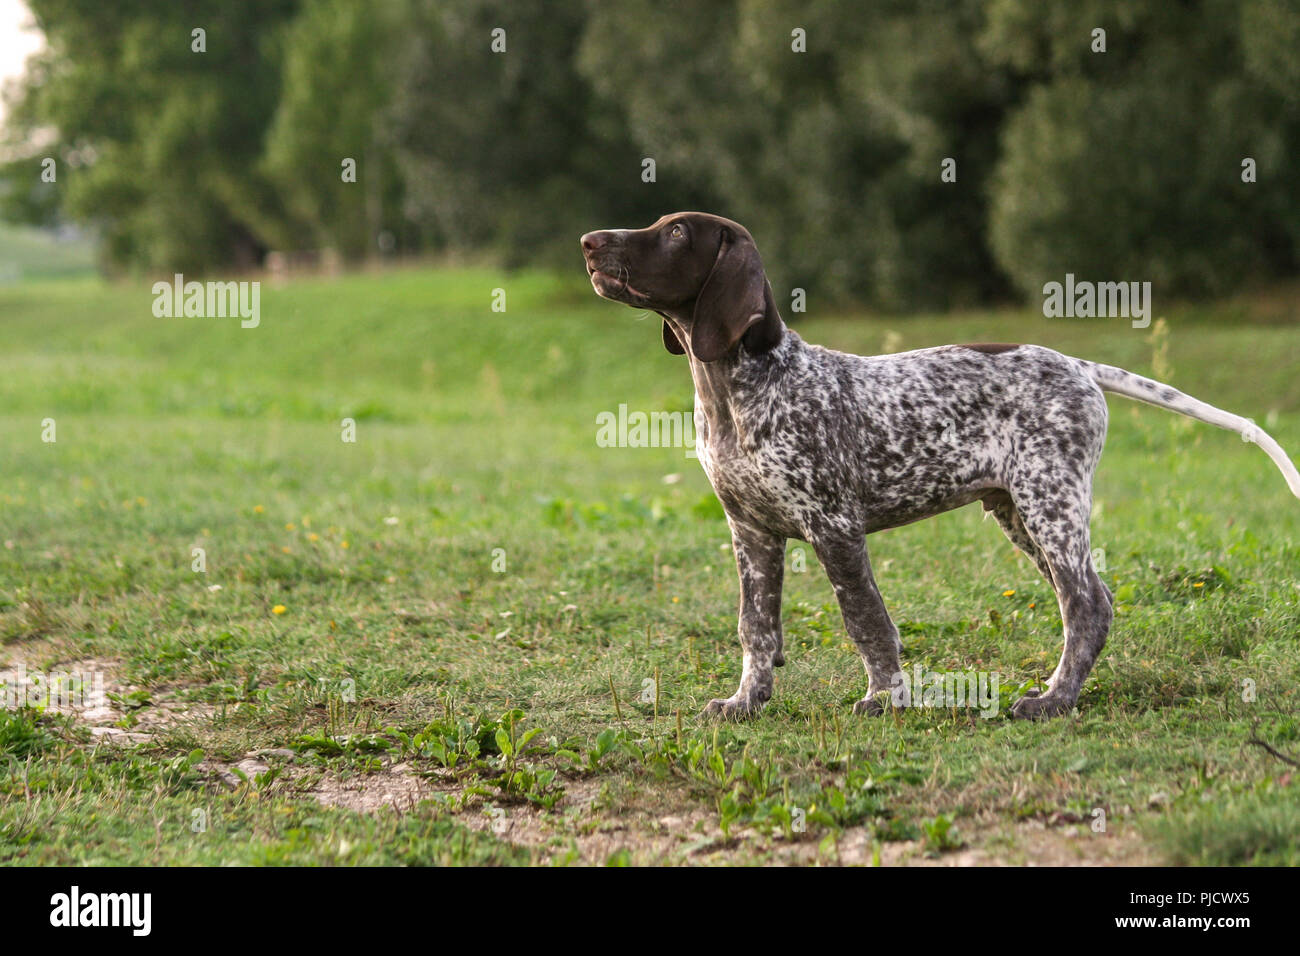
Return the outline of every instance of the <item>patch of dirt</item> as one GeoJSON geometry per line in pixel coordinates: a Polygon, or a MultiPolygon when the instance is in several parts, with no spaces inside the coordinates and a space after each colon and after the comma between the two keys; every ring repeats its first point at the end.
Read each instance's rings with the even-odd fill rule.
{"type": "Polygon", "coordinates": [[[128,744],[147,741],[156,733],[192,722],[210,721],[216,709],[214,705],[166,698],[167,688],[151,688],[149,702],[137,708],[121,704],[143,688],[125,682],[119,677],[117,661],[89,657],[63,661],[47,668],[34,666],[39,646],[27,645],[23,655],[12,649],[0,664],[0,692],[6,700],[16,695],[41,702],[47,712],[70,715],[79,723],[84,724],[97,740],[128,744]],[[127,720],[128,709],[133,719],[127,720]]]}
{"type": "Polygon", "coordinates": [[[872,866],[878,861],[880,866],[967,867],[1004,866],[1146,866],[1161,862],[1131,827],[1111,821],[1108,833],[1094,833],[1087,824],[1051,825],[1039,820],[1008,824],[996,819],[959,822],[958,829],[966,843],[960,849],[934,854],[920,840],[878,843],[864,827],[847,830],[828,853],[822,851],[820,838],[792,841],[742,829],[725,837],[717,826],[713,808],[698,803],[663,816],[635,807],[636,800],[603,793],[604,784],[597,780],[568,781],[564,799],[549,814],[532,806],[492,805],[458,814],[457,820],[473,830],[491,830],[508,842],[550,852],[551,859],[584,864],[602,864],[618,851],[628,850],[633,864],[717,864],[761,862],[771,865],[825,865],[872,866]]]}
{"type": "Polygon", "coordinates": [[[419,802],[439,792],[453,792],[455,788],[439,786],[437,782],[416,774],[408,763],[397,763],[376,772],[342,779],[326,774],[306,793],[323,806],[341,807],[359,812],[374,812],[387,808],[403,810],[413,808],[419,802]]]}
{"type": "Polygon", "coordinates": [[[713,823],[714,815],[704,806],[694,804],[677,813],[659,816],[634,806],[635,801],[607,793],[605,780],[582,778],[564,781],[565,795],[551,812],[531,805],[486,802],[485,806],[458,814],[457,821],[470,829],[493,832],[503,841],[549,852],[551,858],[582,864],[603,864],[618,851],[629,850],[632,863],[686,863],[691,855],[725,841],[713,823]]]}
{"type": "MultiPolygon", "coordinates": [[[[1094,833],[1086,824],[1051,827],[1040,821],[1028,821],[1010,825],[993,822],[969,836],[967,846],[938,854],[929,854],[922,840],[879,843],[880,866],[958,867],[1017,866],[1149,866],[1159,862],[1138,837],[1133,828],[1112,822],[1107,833],[1094,833]]],[[[872,865],[877,846],[862,828],[848,832],[838,845],[840,863],[848,865],[872,865]]],[[[959,821],[958,830],[969,832],[975,825],[968,821],[959,821]]]]}
{"type": "MultiPolygon", "coordinates": [[[[602,780],[581,778],[562,781],[564,795],[549,812],[534,805],[486,797],[454,815],[455,820],[472,831],[491,832],[506,842],[542,851],[542,857],[565,858],[577,863],[602,864],[619,850],[630,850],[633,862],[687,863],[692,855],[724,843],[707,808],[697,805],[677,813],[659,816],[643,811],[612,807],[602,780]]],[[[463,783],[418,773],[409,763],[396,763],[371,773],[342,778],[328,773],[302,792],[323,805],[342,807],[360,812],[400,812],[412,809],[421,800],[443,794],[458,799],[475,780],[463,783]]],[[[289,779],[303,779],[312,772],[306,768],[290,768],[289,779]]]]}

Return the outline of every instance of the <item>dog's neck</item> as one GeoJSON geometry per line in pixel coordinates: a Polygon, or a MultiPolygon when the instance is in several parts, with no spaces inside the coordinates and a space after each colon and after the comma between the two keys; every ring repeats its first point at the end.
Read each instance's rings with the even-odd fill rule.
{"type": "Polygon", "coordinates": [[[696,357],[690,345],[693,318],[688,313],[670,312],[661,313],[669,322],[679,342],[685,348],[698,395],[707,401],[724,401],[739,372],[747,372],[758,369],[770,360],[770,354],[787,339],[787,329],[780,314],[769,282],[764,280],[764,316],[745,331],[730,352],[721,359],[711,362],[703,362],[696,357]]]}
{"type": "Polygon", "coordinates": [[[713,362],[703,362],[696,357],[689,346],[689,323],[670,315],[670,321],[680,341],[685,344],[698,405],[704,413],[708,432],[716,436],[735,430],[733,406],[746,383],[769,380],[790,357],[790,349],[802,344],[798,337],[789,332],[778,311],[769,285],[766,291],[766,313],[763,319],[751,326],[727,355],[713,362]]]}

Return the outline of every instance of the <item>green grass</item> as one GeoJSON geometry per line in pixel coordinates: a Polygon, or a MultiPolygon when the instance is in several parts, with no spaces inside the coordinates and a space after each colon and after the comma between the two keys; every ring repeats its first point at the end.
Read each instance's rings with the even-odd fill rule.
{"type": "MultiPolygon", "coordinates": [[[[1092,530],[1120,604],[1112,636],[1074,716],[1039,726],[936,709],[857,719],[849,711],[865,684],[825,578],[805,545],[806,573],[788,573],[784,610],[787,662],[765,714],[748,724],[713,727],[695,716],[708,700],[734,690],[736,580],[725,523],[698,465],[679,450],[598,448],[599,411],[690,409],[690,375],[659,343],[658,320],[596,299],[581,281],[481,269],[365,275],[263,287],[261,327],[245,331],[232,319],[155,319],[148,283],[30,282],[0,287],[0,655],[46,672],[74,662],[108,673],[115,724],[140,736],[110,743],[86,721],[26,709],[0,715],[0,861],[31,863],[891,862],[965,853],[986,861],[1300,863],[1300,809],[1287,765],[1247,742],[1253,732],[1288,754],[1300,754],[1300,507],[1267,457],[1235,436],[1115,398],[1092,530]],[[357,442],[340,440],[342,418],[357,419],[357,442]],[[489,309],[495,287],[507,289],[507,312],[489,309]],[[194,547],[206,551],[206,573],[192,571],[194,547]],[[54,419],[57,442],[41,441],[44,419],[54,419]]],[[[1150,374],[1154,366],[1183,390],[1266,424],[1284,446],[1300,451],[1300,331],[1222,305],[1170,313],[1164,339],[1106,320],[1058,320],[1015,311],[913,319],[829,316],[799,323],[807,339],[860,353],[961,341],[1033,341],[1150,374]]],[[[1048,587],[974,506],[870,539],[874,563],[910,668],[998,671],[1006,703],[1020,685],[1049,674],[1059,654],[1060,620],[1048,587]]]]}
{"type": "Polygon", "coordinates": [[[22,279],[61,277],[89,274],[93,270],[95,261],[93,244],[86,238],[57,238],[52,232],[0,222],[0,285],[12,283],[22,279]]]}

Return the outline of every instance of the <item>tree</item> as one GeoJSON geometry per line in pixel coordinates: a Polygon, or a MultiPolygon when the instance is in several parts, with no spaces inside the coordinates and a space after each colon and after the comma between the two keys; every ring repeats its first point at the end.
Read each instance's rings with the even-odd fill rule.
{"type": "Polygon", "coordinates": [[[1029,96],[1007,122],[992,191],[991,242],[998,259],[1026,296],[1039,297],[1043,284],[1070,272],[1091,280],[1150,280],[1162,294],[1223,294],[1249,277],[1295,270],[1296,234],[1286,230],[1298,217],[1292,188],[1298,115],[1286,102],[1293,88],[1260,78],[1300,62],[1300,47],[1284,51],[1259,39],[1261,20],[1295,33],[1299,15],[1269,1],[1248,4],[1239,16],[1236,4],[1221,0],[1173,6],[1156,0],[1126,4],[1117,20],[1109,3],[1055,8],[1058,15],[1037,18],[1038,4],[1025,0],[1003,0],[984,40],[1010,65],[1039,75],[1029,96]],[[1261,182],[1242,182],[1242,161],[1250,156],[1265,173],[1261,182]],[[1097,26],[1107,30],[1107,52],[1092,52],[1089,35],[1097,26]],[[1253,24],[1256,39],[1243,50],[1243,23],[1253,24]],[[1021,39],[1015,44],[999,41],[1012,32],[1021,39]]]}
{"type": "Polygon", "coordinates": [[[999,121],[1013,93],[1003,71],[986,69],[974,44],[982,8],[975,0],[938,6],[923,16],[911,4],[889,3],[868,9],[836,3],[748,2],[697,6],[664,18],[657,3],[643,1],[595,7],[580,54],[579,64],[600,93],[624,105],[633,134],[646,152],[660,157],[660,175],[699,184],[720,198],[719,210],[749,225],[759,242],[778,290],[800,287],[816,290],[824,300],[854,298],[893,308],[982,300],[1005,288],[986,249],[984,184],[995,154],[999,121]],[[941,162],[949,156],[959,160],[957,183],[941,182],[941,162]],[[807,51],[797,52],[795,30],[801,30],[807,51]]]}
{"type": "MultiPolygon", "coordinates": [[[[279,97],[278,41],[281,27],[295,14],[298,0],[230,0],[199,15],[183,5],[167,3],[104,4],[95,0],[30,0],[29,5],[49,44],[19,94],[9,122],[26,138],[46,127],[57,137],[46,153],[57,160],[60,207],[70,216],[99,226],[107,260],[120,265],[198,272],[219,264],[256,265],[265,246],[247,211],[276,210],[281,196],[257,170],[262,139],[279,97]],[[195,52],[197,29],[203,30],[203,52],[195,52]]],[[[18,197],[39,183],[38,157],[27,170],[8,169],[18,197]]]]}
{"type": "Polygon", "coordinates": [[[416,238],[408,234],[402,217],[403,183],[394,158],[386,122],[395,91],[389,71],[411,10],[406,0],[387,0],[363,5],[347,0],[308,0],[284,33],[282,92],[267,135],[262,171],[281,193],[290,218],[259,217],[256,210],[247,210],[265,236],[274,236],[280,246],[297,249],[333,248],[352,260],[376,253],[382,236],[414,246],[416,238]]]}
{"type": "Polygon", "coordinates": [[[644,222],[658,215],[653,193],[639,181],[640,153],[627,136],[623,104],[601,98],[575,69],[574,54],[589,14],[583,6],[531,0],[464,0],[458,4],[419,0],[407,30],[408,46],[398,61],[392,126],[397,158],[406,186],[407,214],[434,244],[470,249],[495,244],[510,263],[547,262],[578,269],[577,239],[584,231],[614,222],[644,222]],[[496,29],[499,50],[492,50],[496,29]]]}

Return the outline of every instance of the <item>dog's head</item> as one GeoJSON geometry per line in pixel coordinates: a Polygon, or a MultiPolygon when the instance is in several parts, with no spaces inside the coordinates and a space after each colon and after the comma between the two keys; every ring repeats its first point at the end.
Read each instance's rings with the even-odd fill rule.
{"type": "Polygon", "coordinates": [[[617,229],[587,233],[580,240],[593,288],[603,297],[637,308],[650,309],[664,317],[663,340],[670,353],[685,354],[687,342],[692,356],[702,362],[718,361],[742,343],[748,351],[764,351],[779,343],[783,328],[753,237],[740,224],[718,216],[695,212],[684,212],[665,216],[647,228],[637,230],[617,229]]]}

